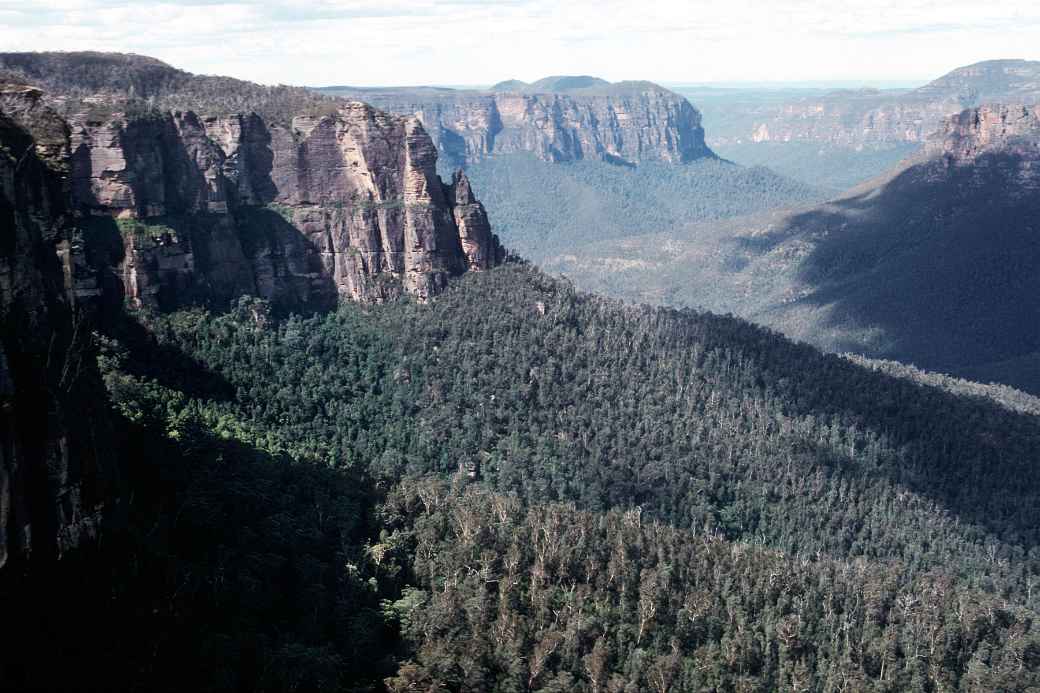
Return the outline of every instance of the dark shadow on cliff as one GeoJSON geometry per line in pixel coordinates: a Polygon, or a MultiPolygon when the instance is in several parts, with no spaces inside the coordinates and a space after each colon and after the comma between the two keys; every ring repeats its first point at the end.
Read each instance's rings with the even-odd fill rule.
{"type": "Polygon", "coordinates": [[[13,634],[0,661],[0,687],[4,690],[326,690],[373,682],[397,670],[392,654],[396,636],[379,615],[379,598],[393,596],[394,582],[381,576],[380,590],[374,590],[363,547],[379,533],[371,511],[380,496],[362,473],[277,457],[233,441],[218,439],[191,425],[180,432],[179,441],[124,421],[119,442],[125,451],[128,494],[108,513],[98,545],[29,571],[12,566],[0,572],[0,594],[6,628],[13,634]]]}
{"type": "Polygon", "coordinates": [[[264,296],[278,313],[326,312],[335,308],[338,300],[338,292],[331,276],[323,266],[320,255],[303,232],[285,218],[279,207],[240,207],[235,214],[236,230],[243,252],[252,266],[257,295],[264,296]]]}
{"type": "Polygon", "coordinates": [[[321,265],[321,258],[309,240],[274,207],[242,207],[232,215],[194,214],[119,220],[106,216],[88,217],[77,222],[85,250],[85,260],[101,291],[95,307],[98,326],[135,354],[126,368],[131,375],[148,378],[173,389],[223,401],[234,399],[234,390],[224,377],[153,335],[148,324],[148,309],[164,313],[197,307],[220,313],[234,309],[244,297],[264,295],[258,320],[283,316],[335,310],[338,296],[332,279],[321,265]],[[156,304],[141,313],[127,312],[122,267],[131,241],[138,248],[134,258],[140,301],[156,304]],[[158,292],[144,295],[150,285],[158,292]]]}
{"type": "MultiPolygon", "coordinates": [[[[759,255],[787,241],[811,239],[814,245],[808,257],[790,271],[792,280],[807,283],[814,293],[792,306],[833,308],[820,327],[840,334],[865,327],[880,328],[891,345],[876,355],[910,362],[928,369],[985,378],[988,365],[1026,358],[1040,350],[1040,223],[1040,190],[1035,173],[1028,187],[1018,177],[1024,161],[1012,155],[986,155],[969,167],[947,167],[941,159],[912,166],[881,187],[792,217],[787,225],[763,238],[743,239],[745,249],[759,255]]],[[[1040,393],[1040,380],[1026,369],[1017,374],[1007,367],[1002,374],[1009,384],[1040,393]]],[[[830,344],[831,348],[862,350],[854,338],[845,343],[830,344]]]]}
{"type": "MultiPolygon", "coordinates": [[[[431,134],[437,134],[436,142],[439,154],[437,162],[437,171],[444,179],[449,180],[453,172],[466,166],[466,141],[462,136],[455,132],[446,128],[437,127],[435,133],[431,130],[431,134]]],[[[491,137],[493,142],[493,133],[491,137]]]]}
{"type": "Polygon", "coordinates": [[[134,260],[140,302],[166,312],[196,305],[217,311],[226,311],[243,295],[261,296],[280,312],[326,311],[335,307],[337,292],[332,280],[323,269],[319,254],[302,232],[285,218],[286,210],[273,204],[267,207],[247,206],[237,208],[232,214],[191,213],[119,220],[106,216],[87,217],[77,222],[85,244],[87,262],[98,274],[107,316],[119,313],[124,299],[123,278],[119,276],[126,251],[132,242],[136,250],[134,260]]]}
{"type": "Polygon", "coordinates": [[[87,216],[76,221],[75,232],[83,246],[83,257],[87,267],[82,270],[95,276],[100,294],[97,300],[98,318],[101,323],[113,319],[121,313],[125,297],[124,287],[117,270],[118,264],[124,259],[124,243],[116,220],[108,216],[87,216]]]}

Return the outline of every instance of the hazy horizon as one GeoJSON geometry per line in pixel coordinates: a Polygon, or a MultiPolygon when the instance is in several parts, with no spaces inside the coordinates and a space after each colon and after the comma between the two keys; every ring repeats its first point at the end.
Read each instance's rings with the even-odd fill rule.
{"type": "MultiPolygon", "coordinates": [[[[708,89],[727,90],[808,90],[873,88],[887,90],[892,89],[911,89],[925,85],[933,79],[913,80],[887,80],[883,79],[798,81],[725,81],[716,82],[696,81],[672,81],[647,79],[669,89],[688,90],[708,89]]],[[[304,86],[316,88],[351,87],[366,89],[402,89],[412,87],[424,87],[440,89],[467,90],[487,90],[499,82],[474,84],[384,84],[364,85],[342,84],[309,84],[304,86]]],[[[498,81],[505,81],[509,78],[498,81]]],[[[590,75],[596,77],[600,75],[590,75]]]]}
{"type": "Polygon", "coordinates": [[[668,1],[642,3],[637,7],[620,1],[555,3],[547,0],[424,0],[416,2],[363,0],[315,0],[304,8],[285,0],[254,1],[190,0],[175,3],[164,0],[0,0],[0,25],[4,27],[5,50],[90,50],[131,52],[152,56],[191,72],[226,75],[268,84],[399,86],[423,84],[490,84],[507,79],[534,80],[549,74],[593,74],[609,80],[644,79],[682,85],[805,83],[841,83],[861,85],[924,83],[959,66],[994,58],[1039,59],[1040,4],[1018,0],[983,6],[963,0],[940,3],[929,0],[846,2],[837,10],[832,2],[782,0],[767,5],[746,0],[719,5],[668,1]]]}

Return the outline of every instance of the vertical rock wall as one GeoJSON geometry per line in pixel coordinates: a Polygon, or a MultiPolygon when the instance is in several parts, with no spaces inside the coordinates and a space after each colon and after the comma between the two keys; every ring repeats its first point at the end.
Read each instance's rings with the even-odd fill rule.
{"type": "MultiPolygon", "coordinates": [[[[123,239],[123,259],[115,258],[129,301],[149,305],[175,304],[189,294],[221,301],[248,293],[293,305],[346,298],[365,301],[381,301],[403,291],[425,299],[444,286],[449,276],[494,265],[502,255],[494,235],[461,230],[454,209],[455,194],[436,177],[436,148],[417,120],[387,114],[360,103],[351,103],[326,116],[296,116],[290,126],[270,126],[254,115],[203,119],[190,112],[137,121],[120,117],[100,122],[77,116],[71,123],[73,206],[107,222],[123,239]],[[474,266],[469,255],[484,258],[474,266]],[[470,252],[463,251],[463,233],[470,252]]],[[[474,211],[480,207],[470,191],[463,197],[474,211]]]]}

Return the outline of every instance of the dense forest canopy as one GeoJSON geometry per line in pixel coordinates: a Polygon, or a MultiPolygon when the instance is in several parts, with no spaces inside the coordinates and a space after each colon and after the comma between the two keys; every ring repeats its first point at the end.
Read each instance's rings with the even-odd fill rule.
{"type": "MultiPolygon", "coordinates": [[[[544,162],[527,153],[495,156],[467,166],[467,175],[481,195],[495,229],[506,245],[538,264],[548,261],[556,264],[571,256],[583,257],[588,247],[607,240],[620,241],[650,233],[671,231],[699,222],[706,222],[824,200],[824,191],[778,175],[765,168],[747,168],[715,159],[703,159],[682,165],[647,162],[633,168],[589,160],[563,164],[544,162]]],[[[640,255],[632,254],[632,268],[639,267],[640,255]]]]}
{"type": "MultiPolygon", "coordinates": [[[[331,311],[295,315],[254,297],[167,313],[125,309],[71,319],[61,368],[44,353],[46,378],[66,388],[66,369],[84,370],[97,382],[85,411],[110,406],[123,477],[110,481],[123,490],[99,521],[96,545],[29,572],[0,572],[0,601],[12,640],[0,662],[0,686],[10,690],[399,691],[828,691],[1036,691],[1040,685],[1040,417],[1035,399],[1006,388],[980,386],[891,363],[829,355],[728,315],[627,304],[585,293],[513,258],[498,269],[468,273],[427,303],[405,298],[376,305],[346,303],[331,311]]],[[[575,244],[617,241],[633,229],[711,222],[817,198],[819,190],[769,173],[710,159],[686,166],[643,165],[637,171],[589,161],[561,167],[519,157],[488,160],[470,170],[502,234],[519,250],[558,253],[575,244]]],[[[88,91],[148,109],[258,110],[271,120],[333,103],[306,91],[193,76],[136,56],[5,54],[4,73],[68,92],[64,108],[83,108],[88,91]]]]}
{"type": "Polygon", "coordinates": [[[106,608],[134,637],[110,646],[130,661],[127,684],[170,689],[200,684],[196,672],[217,671],[206,689],[309,690],[364,689],[484,691],[771,690],[1025,690],[1040,683],[1040,637],[1035,626],[1040,559],[1037,490],[1040,417],[861,367],[732,318],[626,305],[584,294],[521,263],[465,277],[429,304],[345,305],[329,314],[277,316],[256,299],[242,299],[226,314],[189,310],[169,315],[141,314],[98,337],[104,379],[137,450],[132,523],[103,549],[124,560],[82,570],[85,584],[112,594],[106,608]],[[201,665],[189,672],[175,665],[185,657],[201,665]]]}

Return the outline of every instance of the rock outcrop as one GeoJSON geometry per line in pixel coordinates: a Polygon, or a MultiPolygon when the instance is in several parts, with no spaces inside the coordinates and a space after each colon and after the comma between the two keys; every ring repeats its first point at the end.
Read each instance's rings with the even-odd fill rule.
{"type": "Polygon", "coordinates": [[[470,269],[485,269],[499,262],[502,252],[464,178],[446,187],[436,174],[436,148],[417,120],[386,114],[362,103],[345,103],[326,116],[298,115],[289,126],[271,125],[254,115],[203,118],[189,111],[134,119],[121,113],[99,121],[86,114],[70,117],[72,205],[88,217],[82,225],[88,237],[121,236],[123,244],[110,244],[110,258],[132,303],[157,306],[176,305],[191,297],[223,301],[246,293],[292,306],[334,301],[337,297],[381,301],[403,291],[425,299],[443,287],[448,277],[470,269]]]}
{"type": "Polygon", "coordinates": [[[417,118],[384,113],[364,104],[325,96],[303,87],[268,87],[229,78],[193,75],[147,57],[107,53],[0,53],[0,111],[33,134],[37,152],[61,163],[69,179],[70,209],[80,218],[68,248],[72,292],[164,308],[196,300],[220,306],[242,294],[252,294],[292,308],[330,304],[341,298],[377,302],[405,292],[424,300],[445,286],[448,276],[495,265],[504,255],[467,183],[460,192],[442,182],[436,172],[437,148],[417,118]]]}
{"type": "Polygon", "coordinates": [[[497,247],[484,207],[474,196],[468,179],[461,170],[454,175],[451,186],[446,189],[452,209],[468,268],[472,270],[489,269],[499,262],[497,247]]]}
{"type": "Polygon", "coordinates": [[[881,146],[904,143],[922,143],[940,128],[946,118],[985,103],[1040,103],[1040,61],[996,60],[959,68],[920,88],[908,91],[863,89],[835,91],[822,97],[807,97],[778,105],[770,114],[757,114],[751,128],[742,134],[716,138],[712,141],[718,145],[752,142],[804,142],[843,147],[881,146]]]}
{"type": "Polygon", "coordinates": [[[328,87],[322,92],[361,100],[388,111],[419,117],[445,158],[457,166],[498,154],[531,152],[543,160],[558,162],[593,158],[625,164],[653,161],[680,163],[714,155],[705,143],[700,114],[685,98],[650,82],[623,82],[612,84],[593,78],[572,78],[556,77],[528,85],[514,80],[502,83],[487,92],[428,88],[406,89],[361,89],[346,87],[328,87]]]}
{"type": "Polygon", "coordinates": [[[0,113],[0,320],[4,327],[0,339],[0,566],[56,559],[96,533],[113,478],[112,458],[104,448],[108,444],[107,417],[98,394],[103,389],[89,354],[89,329],[77,311],[71,285],[70,229],[64,172],[60,146],[46,138],[61,122],[39,106],[36,91],[6,88],[0,98],[10,116],[0,113]],[[19,122],[32,113],[38,130],[42,135],[38,142],[19,122]]]}
{"type": "Polygon", "coordinates": [[[435,173],[437,150],[418,120],[387,114],[361,103],[344,103],[323,115],[300,115],[289,125],[273,125],[256,116],[201,117],[191,111],[137,115],[102,110],[103,118],[88,112],[65,120],[48,107],[39,88],[7,84],[0,87],[0,316],[0,565],[58,558],[96,533],[118,475],[111,451],[103,448],[112,437],[90,336],[96,320],[112,316],[107,310],[124,302],[163,309],[194,302],[226,305],[238,296],[253,295],[290,308],[316,307],[343,299],[380,302],[405,292],[424,300],[444,287],[449,276],[494,267],[504,256],[483,209],[461,171],[446,185],[435,173]]]}
{"type": "Polygon", "coordinates": [[[1040,105],[1015,105],[997,104],[968,109],[946,120],[927,149],[928,154],[942,154],[951,164],[962,165],[977,163],[980,157],[998,151],[1005,157],[1014,157],[1022,163],[1024,175],[1040,177],[1040,105]]]}

